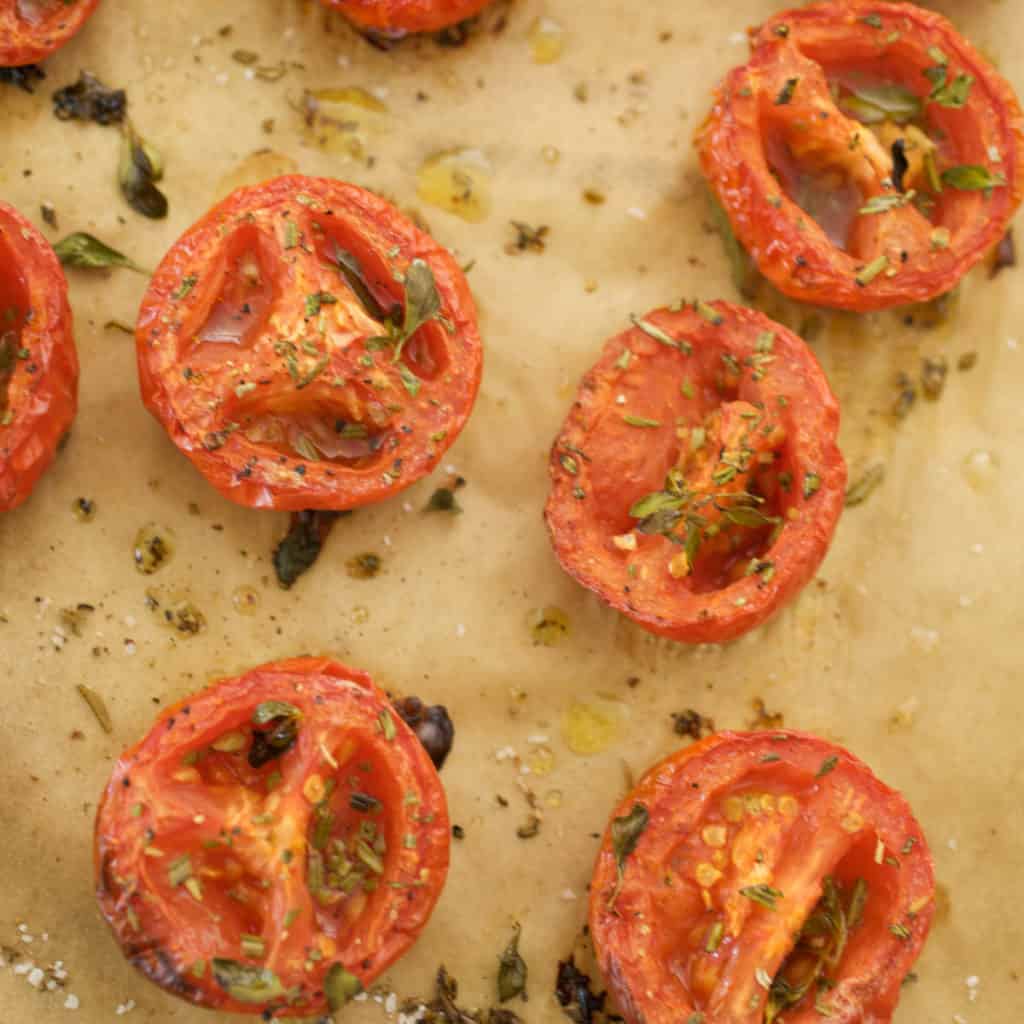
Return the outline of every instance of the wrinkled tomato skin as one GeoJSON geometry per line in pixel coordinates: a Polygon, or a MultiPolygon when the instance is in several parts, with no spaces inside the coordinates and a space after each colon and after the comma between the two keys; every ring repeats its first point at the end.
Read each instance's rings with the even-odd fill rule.
{"type": "Polygon", "coordinates": [[[471,414],[482,375],[482,350],[474,302],[464,275],[451,254],[380,197],[355,186],[330,179],[288,176],[234,192],[185,233],[162,260],[144,297],[135,328],[142,400],[178,447],[222,495],[244,506],[292,511],[320,509],[347,510],[393,496],[430,472],[455,440],[471,414]],[[412,395],[403,385],[389,355],[364,344],[383,329],[371,320],[336,270],[323,262],[310,226],[314,222],[344,236],[347,244],[376,269],[374,289],[400,305],[402,292],[391,274],[420,259],[432,270],[446,325],[435,319],[416,333],[427,338],[423,347],[444,360],[412,395]],[[286,416],[309,407],[325,424],[350,419],[346,398],[357,392],[378,404],[397,403],[399,412],[387,412],[378,449],[358,466],[284,453],[252,440],[232,425],[268,385],[286,416]],[[258,262],[264,306],[254,319],[260,321],[245,345],[201,342],[196,335],[216,313],[223,288],[237,288],[240,237],[258,262]],[[307,350],[293,346],[300,371],[317,375],[308,386],[288,377],[276,353],[287,330],[299,330],[321,355],[326,341],[302,308],[309,295],[328,290],[336,300],[320,309],[320,317],[336,318],[343,342],[332,347],[329,363],[319,370],[307,350]],[[294,242],[284,235],[289,221],[301,226],[294,242]],[[384,391],[371,382],[371,372],[386,375],[384,391]],[[369,372],[359,359],[377,360],[369,372]]]}
{"type": "Polygon", "coordinates": [[[926,839],[904,798],[877,779],[865,764],[838,746],[803,732],[719,733],[673,754],[652,768],[614,811],[613,820],[628,815],[639,804],[647,809],[650,818],[619,878],[610,827],[605,834],[593,874],[588,918],[599,964],[628,1024],[678,1024],[696,1013],[704,1024],[763,1024],[766,994],[757,973],[773,978],[821,895],[825,876],[844,874],[843,858],[857,857],[856,870],[870,875],[861,923],[854,927],[829,988],[820,996],[830,1013],[817,1011],[813,995],[778,1017],[790,1024],[817,1024],[822,1018],[846,1024],[885,1024],[891,1020],[903,981],[921,952],[934,914],[934,871],[926,839]],[[770,870],[765,876],[760,843],[725,845],[718,891],[709,910],[697,894],[698,882],[673,872],[673,858],[681,850],[700,849],[691,856],[711,859],[714,850],[699,846],[708,816],[734,793],[771,791],[795,793],[797,804],[784,815],[778,800],[765,809],[746,810],[739,828],[760,828],[770,870]],[[711,992],[696,998],[685,980],[701,976],[694,968],[689,975],[677,957],[681,937],[717,914],[738,914],[739,933],[726,928],[713,954],[700,941],[691,955],[721,973],[711,992]],[[760,881],[779,890],[775,909],[768,909],[740,894],[742,871],[761,872],[760,881]]]}
{"type": "Polygon", "coordinates": [[[325,5],[338,11],[361,28],[390,35],[434,32],[456,24],[476,15],[489,4],[492,0],[321,0],[325,5]]]}
{"type": "MultiPolygon", "coordinates": [[[[58,447],[68,432],[76,414],[79,367],[73,337],[73,324],[66,279],[53,249],[32,224],[11,207],[0,202],[0,318],[7,309],[18,307],[20,327],[15,345],[20,352],[8,377],[0,368],[0,387],[6,387],[6,401],[0,401],[0,411],[11,419],[6,426],[0,420],[0,511],[11,510],[27,500],[37,481],[53,460],[58,447]]],[[[0,343],[10,329],[0,319],[0,343]]]]}
{"type": "Polygon", "coordinates": [[[658,309],[642,319],[693,348],[690,356],[661,344],[635,326],[607,342],[599,361],[583,378],[575,402],[550,454],[549,473],[552,484],[545,515],[555,553],[565,571],[611,606],[653,633],[686,643],[718,643],[732,640],[761,624],[793,598],[811,578],[827,552],[843,506],[847,469],[838,445],[839,406],[820,367],[806,344],[790,331],[755,311],[720,301],[708,305],[723,321],[716,326],[689,306],[677,311],[658,309]],[[780,459],[792,475],[791,491],[780,498],[785,521],[778,539],[761,555],[775,564],[771,580],[749,575],[716,589],[696,591],[686,579],[672,579],[664,567],[679,548],[661,536],[638,536],[639,575],[630,575],[628,561],[611,540],[636,524],[627,514],[633,502],[659,489],[680,448],[676,420],[696,424],[722,401],[714,382],[723,356],[731,356],[743,369],[737,397],[766,407],[787,432],[780,459]],[[774,361],[759,382],[744,363],[754,355],[757,337],[766,331],[774,334],[774,361]],[[621,414],[631,409],[660,422],[654,430],[626,425],[621,414]],[[820,479],[816,492],[805,495],[806,483],[813,473],[820,479]],[[687,399],[679,389],[682,379],[690,381],[695,397],[687,399]],[[627,349],[632,354],[627,370],[617,365],[627,349]],[[576,473],[566,471],[565,456],[574,459],[576,473]]]}
{"type": "MultiPolygon", "coordinates": [[[[802,302],[862,312],[927,301],[947,292],[999,242],[1024,196],[1024,116],[1012,87],[942,15],[915,4],[850,1],[814,4],[779,14],[752,33],[752,54],[748,64],[733,70],[716,92],[714,107],[696,137],[703,174],[730,221],[736,237],[753,258],[761,273],[783,293],[802,302]],[[883,214],[857,214],[857,225],[882,233],[892,224],[888,245],[877,244],[862,253],[838,247],[784,190],[770,169],[767,152],[772,119],[799,109],[814,133],[813,118],[838,134],[840,124],[867,139],[870,130],[844,115],[830,100],[809,101],[807,92],[816,78],[819,95],[828,91],[822,72],[864,73],[874,80],[899,84],[920,98],[942,167],[975,164],[1003,177],[1006,184],[986,192],[942,189],[931,221],[908,205],[883,214]],[[974,79],[965,104],[957,109],[928,100],[932,84],[923,72],[935,65],[936,48],[948,57],[949,75],[970,74],[974,79]],[[889,266],[866,283],[856,281],[874,256],[888,255],[889,266]],[[790,76],[799,80],[788,104],[779,106],[776,88],[790,76]],[[949,244],[932,243],[932,227],[949,229],[949,244]]],[[[892,194],[878,180],[873,195],[892,194]]]]}
{"type": "Polygon", "coordinates": [[[308,1017],[327,1012],[324,978],[335,963],[367,986],[412,945],[428,920],[444,885],[449,861],[450,827],[444,790],[428,754],[368,675],[325,658],[303,657],[260,666],[236,678],[220,680],[163,712],[145,737],[119,758],[97,810],[94,848],[97,898],[102,912],[128,961],[170,993],[199,1006],[242,1013],[308,1017]],[[318,907],[309,892],[307,858],[315,828],[310,779],[315,775],[322,783],[334,778],[344,800],[354,783],[382,799],[375,818],[388,841],[379,882],[353,918],[318,907]],[[227,734],[252,727],[254,708],[267,701],[286,702],[301,711],[296,742],[278,757],[254,769],[245,753],[218,753],[209,745],[227,734]],[[284,991],[299,990],[300,999],[238,1000],[218,983],[210,966],[215,956],[274,971],[284,991]],[[185,852],[202,887],[202,901],[166,881],[170,862],[185,852]],[[251,958],[238,949],[242,933],[255,933],[266,942],[266,956],[251,958]],[[262,879],[241,902],[226,886],[249,884],[250,877],[262,879]],[[216,862],[223,881],[209,867],[222,852],[245,867],[242,876],[226,862],[216,862]],[[198,781],[174,773],[227,771],[228,776],[198,781]],[[388,736],[379,724],[386,713],[395,731],[388,736]],[[275,770],[283,777],[272,788],[267,779],[275,770]],[[205,750],[197,760],[184,755],[205,750]]]}
{"type": "Polygon", "coordinates": [[[19,13],[17,0],[0,0],[0,67],[15,67],[38,62],[64,45],[80,30],[98,5],[99,0],[75,0],[70,5],[63,0],[51,0],[49,11],[38,21],[30,20],[19,13]]]}

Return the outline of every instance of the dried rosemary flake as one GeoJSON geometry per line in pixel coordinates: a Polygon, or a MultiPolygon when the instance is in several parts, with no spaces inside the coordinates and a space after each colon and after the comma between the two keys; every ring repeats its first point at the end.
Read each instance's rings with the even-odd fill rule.
{"type": "Polygon", "coordinates": [[[76,688],[78,692],[90,709],[103,731],[108,734],[112,732],[112,721],[103,699],[96,691],[84,684],[78,684],[76,688]]]}

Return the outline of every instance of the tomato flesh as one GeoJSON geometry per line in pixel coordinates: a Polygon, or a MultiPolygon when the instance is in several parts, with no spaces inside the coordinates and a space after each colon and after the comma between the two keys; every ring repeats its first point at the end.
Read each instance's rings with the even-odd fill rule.
{"type": "Polygon", "coordinates": [[[94,11],[100,0],[74,0],[73,4],[60,0],[0,0],[0,66],[13,67],[34,63],[44,58],[66,43],[84,24],[94,11]]]}
{"type": "Polygon", "coordinates": [[[359,27],[393,37],[413,33],[435,32],[475,16],[489,4],[492,0],[320,0],[327,6],[337,10],[359,27]]]}
{"type": "Polygon", "coordinates": [[[463,274],[450,254],[382,200],[361,189],[335,181],[290,176],[236,192],[179,239],[154,276],[140,311],[136,337],[143,398],[178,446],[224,495],[244,505],[288,510],[352,508],[390,496],[415,482],[436,465],[468,419],[480,382],[482,354],[475,309],[463,274]]]}
{"type": "Polygon", "coordinates": [[[696,137],[702,168],[737,237],[772,284],[792,298],[827,306],[864,311],[929,300],[946,292],[999,241],[1024,195],[1024,117],[1012,88],[943,17],[913,4],[823,3],[779,14],[753,33],[750,62],[732,72],[717,92],[715,106],[696,137]]]}
{"type": "Polygon", "coordinates": [[[71,426],[77,407],[78,366],[66,280],[54,251],[36,229],[14,209],[0,202],[0,511],[11,510],[27,500],[37,481],[55,457],[58,446],[71,426]]]}
{"type": "Polygon", "coordinates": [[[761,314],[720,302],[647,314],[633,329],[609,341],[599,361],[584,378],[572,410],[551,452],[552,487],[545,518],[562,567],[612,606],[652,631],[687,643],[730,640],[766,620],[806,583],[824,556],[842,507],[846,470],[837,446],[838,408],[825,377],[804,342],[761,314]]]}
{"type": "Polygon", "coordinates": [[[223,680],[163,713],[147,736],[119,760],[97,813],[95,849],[99,905],[129,960],[159,985],[192,1002],[211,1007],[288,1016],[316,1014],[337,1001],[337,977],[345,977],[353,995],[402,954],[425,924],[444,883],[448,861],[449,827],[443,791],[434,768],[418,739],[367,676],[323,659],[304,658],[260,667],[233,680],[223,680]]]}
{"type": "Polygon", "coordinates": [[[676,754],[653,768],[618,808],[600,851],[591,888],[590,923],[600,963],[629,1024],[674,1024],[696,1013],[705,1024],[771,1024],[776,1019],[805,1024],[825,1017],[845,1022],[890,1020],[903,979],[919,953],[932,921],[934,889],[932,863],[924,837],[905,802],[848,753],[813,736],[791,733],[719,734],[676,754]],[[646,821],[624,858],[616,847],[616,830],[642,807],[646,821]]]}

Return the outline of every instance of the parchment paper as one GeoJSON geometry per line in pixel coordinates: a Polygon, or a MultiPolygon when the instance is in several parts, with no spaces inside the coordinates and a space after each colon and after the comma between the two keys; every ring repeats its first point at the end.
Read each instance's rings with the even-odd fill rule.
{"type": "MultiPolygon", "coordinates": [[[[629,778],[680,745],[669,713],[694,707],[721,727],[746,727],[759,697],[788,724],[843,741],[909,798],[931,839],[941,886],[939,919],[897,1016],[901,1024],[1013,1022],[1024,1009],[1024,926],[1017,896],[1022,869],[1020,588],[1024,551],[1019,533],[1024,432],[1021,270],[972,274],[948,323],[925,331],[892,315],[834,320],[814,344],[845,407],[842,439],[854,479],[881,460],[888,477],[866,504],[847,511],[819,578],[773,623],[728,648],[686,649],[648,638],[561,574],[542,527],[547,452],[580,376],[628,316],[685,296],[736,298],[719,241],[710,235],[690,136],[708,108],[711,84],[747,53],[742,31],[779,8],[772,0],[714,3],[518,0],[501,34],[484,33],[460,50],[423,42],[381,54],[313,3],[278,0],[106,1],[82,35],[46,65],[49,78],[37,95],[0,92],[0,194],[38,222],[41,200],[56,205],[61,231],[88,230],[152,268],[181,231],[232,185],[291,168],[352,179],[415,207],[471,269],[488,356],[477,412],[446,463],[467,478],[460,517],[420,513],[444,471],[402,496],[339,523],[318,565],[288,593],[277,588],[269,557],[286,517],[233,508],[208,487],[139,404],[132,339],[103,325],[112,318],[133,321],[146,279],[131,273],[69,273],[82,371],[81,408],[70,444],[24,508],[0,518],[0,664],[3,682],[0,826],[0,941],[43,965],[63,960],[66,989],[41,995],[9,967],[0,971],[0,1022],[110,1021],[131,1000],[131,1020],[203,1022],[214,1018],[161,993],[124,963],[94,905],[90,839],[95,805],[116,754],[145,731],[159,708],[216,676],[297,652],[331,652],[393,688],[448,704],[458,726],[455,751],[444,773],[453,819],[464,827],[443,898],[419,945],[384,980],[399,999],[426,994],[441,961],[459,979],[466,1004],[492,1003],[498,954],[519,921],[531,999],[515,1008],[532,1024],[563,1020],[552,995],[555,967],[579,935],[596,839],[629,778]],[[170,217],[156,224],[131,212],[116,193],[117,131],[54,120],[48,94],[86,68],[127,91],[135,125],[165,153],[170,217]],[[373,166],[303,143],[302,89],[346,86],[377,90],[391,110],[366,146],[373,166]],[[472,225],[416,199],[416,169],[431,152],[451,146],[479,147],[494,167],[491,214],[472,225]],[[954,366],[940,402],[920,401],[900,423],[890,416],[899,371],[917,378],[922,354],[944,353],[954,366]],[[566,714],[581,702],[619,723],[614,741],[597,755],[574,755],[562,730],[566,714]],[[160,626],[145,606],[146,587],[189,595],[208,620],[205,632],[188,638],[160,626]],[[141,577],[131,559],[135,532],[150,520],[175,531],[176,555],[156,576],[141,577]],[[544,13],[565,25],[565,55],[547,66],[533,63],[528,29],[544,13]],[[530,614],[549,605],[567,612],[571,632],[563,644],[534,646],[530,614]],[[506,254],[511,219],[550,226],[546,252],[506,254]],[[279,83],[250,79],[229,54],[241,48],[290,65],[279,83]],[[81,682],[103,695],[114,723],[105,736],[74,689],[81,682]],[[375,580],[350,579],[344,562],[365,550],[381,554],[385,568],[375,580]],[[529,813],[520,782],[536,792],[544,820],[535,839],[516,838],[529,813]],[[96,606],[73,636],[59,612],[81,602],[96,606]],[[255,615],[239,615],[231,598],[240,585],[259,592],[255,615]],[[71,513],[78,496],[96,501],[96,519],[82,524],[71,513]],[[957,357],[976,350],[977,367],[958,373],[957,357]],[[607,195],[600,207],[581,200],[586,187],[607,195]],[[524,774],[510,752],[547,773],[524,774]],[[62,1007],[70,991],[81,1001],[76,1014],[62,1007]]],[[[948,1],[941,5],[1024,92],[1019,50],[1024,14],[1020,0],[948,1]]],[[[374,1001],[344,1011],[354,1024],[385,1019],[374,1001]]]]}

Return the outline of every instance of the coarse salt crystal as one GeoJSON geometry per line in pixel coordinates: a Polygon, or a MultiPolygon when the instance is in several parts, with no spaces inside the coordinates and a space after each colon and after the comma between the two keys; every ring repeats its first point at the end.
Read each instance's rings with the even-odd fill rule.
{"type": "Polygon", "coordinates": [[[79,1008],[80,1004],[79,998],[73,993],[69,993],[64,1002],[64,1008],[70,1010],[76,1010],[79,1008]]]}
{"type": "Polygon", "coordinates": [[[38,967],[34,967],[29,973],[26,980],[34,987],[38,988],[43,980],[44,976],[44,971],[38,967]]]}
{"type": "Polygon", "coordinates": [[[958,849],[958,840],[954,837],[950,837],[947,842],[947,845],[950,850],[956,852],[958,849]]]}
{"type": "Polygon", "coordinates": [[[394,993],[389,993],[386,998],[384,1004],[385,1012],[389,1014],[393,1014],[396,1012],[398,1003],[397,995],[394,993]]]}
{"type": "Polygon", "coordinates": [[[545,744],[549,742],[549,737],[545,734],[534,734],[528,737],[528,743],[536,745],[545,744]]]}
{"type": "Polygon", "coordinates": [[[626,396],[623,394],[621,394],[616,397],[616,404],[621,405],[626,404],[626,396]]]}
{"type": "Polygon", "coordinates": [[[575,901],[577,897],[576,893],[570,888],[565,888],[561,893],[561,899],[565,901],[575,901]]]}
{"type": "Polygon", "coordinates": [[[460,623],[455,626],[455,635],[460,638],[464,637],[466,633],[466,628],[464,624],[460,623]]]}
{"type": "Polygon", "coordinates": [[[646,211],[638,207],[631,207],[626,210],[627,215],[635,219],[643,221],[647,219],[647,215],[646,211]]]}
{"type": "Polygon", "coordinates": [[[495,752],[495,757],[497,761],[501,761],[515,759],[517,755],[515,749],[511,746],[507,746],[500,748],[495,752]]]}
{"type": "Polygon", "coordinates": [[[1008,349],[1012,351],[1018,349],[1018,340],[1015,338],[1008,338],[1006,344],[1008,349]]]}
{"type": "Polygon", "coordinates": [[[13,972],[16,975],[24,975],[29,973],[35,966],[32,961],[26,961],[14,965],[13,972]]]}
{"type": "Polygon", "coordinates": [[[130,999],[124,1003],[119,1005],[116,1009],[116,1015],[122,1016],[130,1012],[135,1008],[136,1004],[134,1000],[130,999]]]}
{"type": "Polygon", "coordinates": [[[741,32],[733,32],[728,38],[729,42],[734,45],[740,45],[746,43],[748,38],[746,34],[741,32]]]}
{"type": "Polygon", "coordinates": [[[402,504],[403,511],[407,513],[411,513],[414,509],[413,505],[407,501],[402,504]]]}
{"type": "Polygon", "coordinates": [[[221,72],[216,74],[214,80],[219,85],[226,85],[229,80],[229,74],[226,72],[221,72]]]}

